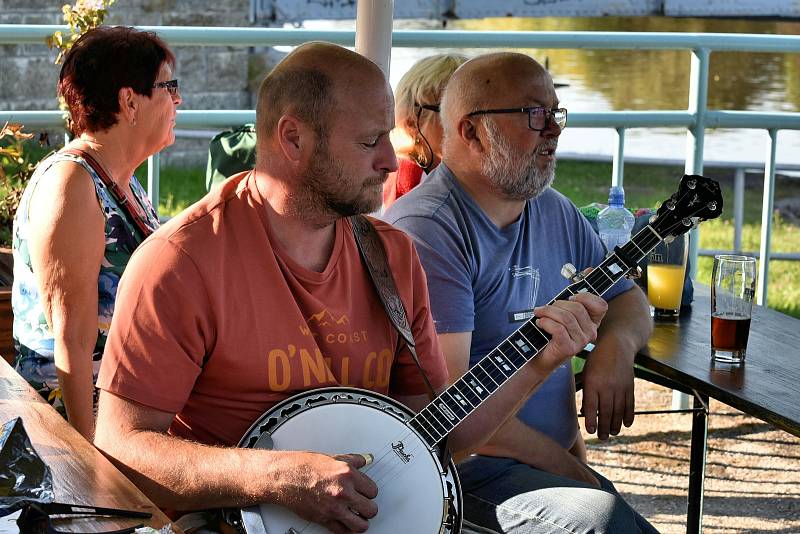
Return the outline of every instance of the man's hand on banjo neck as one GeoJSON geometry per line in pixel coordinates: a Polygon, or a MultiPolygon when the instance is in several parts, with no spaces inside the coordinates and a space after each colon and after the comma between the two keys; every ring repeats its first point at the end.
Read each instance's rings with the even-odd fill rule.
{"type": "MultiPolygon", "coordinates": [[[[568,301],[557,301],[552,304],[536,308],[537,326],[551,336],[551,340],[543,350],[518,372],[450,434],[448,443],[456,459],[464,457],[486,443],[493,434],[511,415],[516,413],[520,406],[529,396],[552,372],[591,342],[596,340],[598,327],[608,308],[606,301],[594,294],[584,293],[573,297],[568,301]]],[[[461,377],[469,368],[471,332],[438,335],[447,362],[451,383],[461,377]]],[[[425,395],[409,397],[395,397],[416,412],[425,407],[429,401],[425,395]]]]}

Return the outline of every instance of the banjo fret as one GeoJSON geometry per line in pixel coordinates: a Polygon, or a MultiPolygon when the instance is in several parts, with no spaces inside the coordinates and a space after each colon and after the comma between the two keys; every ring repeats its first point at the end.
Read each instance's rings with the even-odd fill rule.
{"type": "Polygon", "coordinates": [[[438,421],[432,412],[433,405],[431,403],[418,413],[424,419],[427,424],[427,429],[429,434],[433,435],[437,438],[435,442],[430,445],[437,443],[447,435],[452,428],[448,428],[442,425],[438,421]],[[431,424],[432,420],[435,424],[431,424]]]}
{"type": "Polygon", "coordinates": [[[614,281],[612,275],[607,271],[605,267],[601,264],[601,266],[596,269],[598,272],[603,274],[607,279],[610,284],[613,285],[614,281]]]}
{"type": "Polygon", "coordinates": [[[515,372],[525,364],[527,360],[517,347],[516,347],[508,340],[506,340],[498,346],[495,350],[508,360],[514,370],[512,373],[515,372]]]}
{"type": "Polygon", "coordinates": [[[423,417],[413,417],[408,423],[417,433],[425,439],[427,439],[429,444],[434,444],[439,442],[444,437],[442,436],[436,437],[433,433],[429,426],[425,425],[422,421],[424,417],[423,413],[421,410],[417,415],[423,417]]]}
{"type": "Polygon", "coordinates": [[[514,372],[516,372],[517,368],[511,361],[506,358],[502,351],[493,351],[491,354],[491,361],[500,372],[503,373],[506,378],[508,378],[513,375],[514,372]]]}
{"type": "Polygon", "coordinates": [[[433,420],[437,427],[442,429],[441,433],[444,438],[452,429],[454,424],[453,421],[454,417],[447,417],[438,406],[444,402],[436,400],[425,408],[427,410],[428,420],[433,420]]]}
{"type": "Polygon", "coordinates": [[[446,391],[454,390],[469,402],[470,406],[469,413],[480,404],[480,398],[470,389],[468,385],[464,382],[457,381],[449,388],[446,391]]]}
{"type": "Polygon", "coordinates": [[[444,391],[440,396],[449,398],[448,404],[453,411],[460,418],[466,417],[469,413],[469,408],[473,407],[469,403],[467,399],[463,397],[464,396],[457,392],[444,391]]]}
{"type": "Polygon", "coordinates": [[[472,368],[476,371],[473,373],[484,389],[488,392],[487,397],[496,391],[499,387],[498,383],[492,379],[490,374],[485,367],[487,360],[483,359],[472,368]]]}
{"type": "Polygon", "coordinates": [[[481,363],[482,369],[494,384],[498,386],[498,387],[505,382],[506,377],[493,362],[491,358],[485,358],[481,363]],[[497,379],[495,379],[495,375],[499,375],[497,379]]]}
{"type": "Polygon", "coordinates": [[[460,380],[464,380],[463,381],[478,400],[476,406],[485,400],[488,396],[485,391],[480,385],[476,379],[472,370],[471,369],[465,373],[460,380]]]}

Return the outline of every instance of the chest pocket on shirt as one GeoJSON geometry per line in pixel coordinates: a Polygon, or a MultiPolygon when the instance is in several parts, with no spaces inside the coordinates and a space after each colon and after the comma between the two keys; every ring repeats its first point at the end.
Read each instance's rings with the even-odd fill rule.
{"type": "Polygon", "coordinates": [[[533,309],[537,300],[541,277],[538,269],[531,266],[525,266],[513,265],[509,270],[508,274],[512,279],[511,287],[513,294],[510,300],[511,304],[511,308],[508,312],[508,318],[510,323],[523,322],[533,317],[533,309]]]}

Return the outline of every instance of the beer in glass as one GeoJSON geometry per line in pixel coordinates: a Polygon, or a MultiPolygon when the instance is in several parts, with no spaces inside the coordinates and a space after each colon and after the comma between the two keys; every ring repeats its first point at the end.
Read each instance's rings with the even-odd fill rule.
{"type": "Polygon", "coordinates": [[[733,365],[740,365],[744,363],[749,333],[756,278],[756,262],[754,258],[737,255],[717,255],[714,260],[712,279],[711,318],[711,334],[712,358],[717,362],[733,365]]]}

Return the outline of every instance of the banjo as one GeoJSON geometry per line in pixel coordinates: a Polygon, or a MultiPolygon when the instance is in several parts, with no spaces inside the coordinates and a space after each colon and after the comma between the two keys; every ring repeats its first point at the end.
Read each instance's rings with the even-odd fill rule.
{"type": "MultiPolygon", "coordinates": [[[[459,534],[462,521],[461,492],[454,463],[449,459],[443,464],[438,446],[449,433],[547,345],[550,337],[536,326],[534,317],[526,322],[418,413],[414,414],[407,407],[386,396],[355,388],[325,388],[300,394],[279,403],[256,420],[240,441],[239,447],[313,451],[333,455],[367,450],[375,459],[361,470],[374,481],[379,489],[376,502],[380,513],[370,521],[369,534],[396,534],[403,531],[424,534],[459,534]]],[[[623,277],[639,272],[638,264],[662,240],[669,241],[705,220],[716,218],[722,212],[722,197],[718,182],[698,175],[682,177],[678,190],[657,211],[646,226],[624,245],[616,247],[601,264],[585,276],[576,274],[569,263],[562,272],[573,282],[550,302],[586,292],[601,295],[623,277]]],[[[306,520],[278,505],[266,503],[235,511],[228,517],[248,534],[317,534],[330,533],[324,527],[306,520]]]]}

